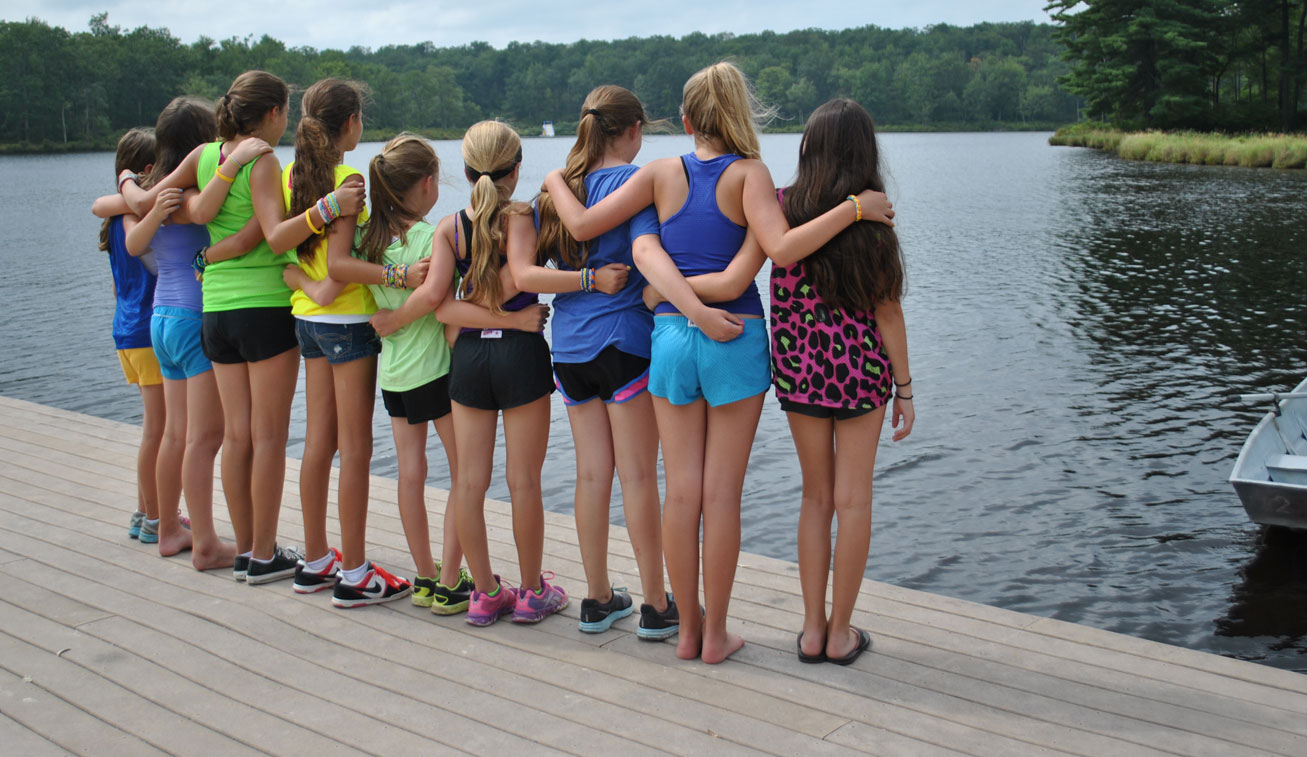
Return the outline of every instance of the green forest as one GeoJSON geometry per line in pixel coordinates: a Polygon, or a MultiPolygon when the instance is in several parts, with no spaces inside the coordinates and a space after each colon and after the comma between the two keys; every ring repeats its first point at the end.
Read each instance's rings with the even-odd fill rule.
{"type": "Polygon", "coordinates": [[[478,119],[500,118],[528,131],[551,119],[563,130],[577,119],[585,93],[598,84],[615,83],[635,91],[656,118],[676,116],[684,81],[697,69],[724,58],[733,59],[751,78],[762,101],[780,108],[776,128],[800,128],[812,108],[839,94],[861,101],[882,125],[919,128],[1044,128],[1076,120],[1082,100],[1059,87],[1058,79],[1070,72],[1052,25],[1031,22],[893,30],[870,26],[839,31],[668,36],[559,44],[513,42],[499,50],[482,41],[441,49],[430,44],[342,50],[291,48],[271,37],[182,42],[164,28],[120,29],[103,14],[92,17],[87,30],[74,32],[36,20],[0,23],[0,143],[50,150],[110,144],[126,128],[150,124],[170,98],[183,93],[216,99],[240,71],[264,68],[300,88],[328,75],[365,81],[372,93],[365,121],[371,134],[383,135],[406,129],[453,136],[478,119]]]}

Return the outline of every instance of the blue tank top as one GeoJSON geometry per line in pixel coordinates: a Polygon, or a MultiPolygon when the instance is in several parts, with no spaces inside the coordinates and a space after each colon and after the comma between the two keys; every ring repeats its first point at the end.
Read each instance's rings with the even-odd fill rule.
{"type": "MultiPolygon", "coordinates": [[[[467,287],[466,292],[471,292],[471,282],[466,279],[470,266],[471,245],[473,229],[471,220],[461,209],[456,215],[455,266],[467,287]],[[457,253],[457,233],[460,225],[468,251],[468,257],[459,257],[457,253]]],[[[538,303],[538,293],[520,292],[503,303],[503,310],[510,312],[519,311],[530,305],[538,303]]],[[[480,332],[482,329],[464,328],[459,333],[480,332]]],[[[507,264],[506,256],[500,255],[500,262],[501,267],[507,264]]]]}
{"type": "Polygon", "coordinates": [[[125,233],[122,216],[110,219],[109,249],[108,254],[116,295],[116,303],[112,329],[116,350],[151,348],[150,325],[156,281],[156,276],[148,271],[142,261],[128,253],[125,242],[125,233]]]}
{"type": "MultiPolygon", "coordinates": [[[[661,225],[662,246],[685,277],[724,271],[743,244],[747,229],[733,222],[719,210],[716,200],[716,187],[721,175],[727,167],[741,157],[733,154],[723,155],[704,162],[692,153],[681,157],[688,184],[688,192],[684,205],[661,225]]],[[[751,282],[742,296],[728,302],[709,304],[735,314],[763,316],[763,309],[756,283],[751,282]]],[[[679,313],[673,304],[664,302],[657,307],[656,313],[679,313]]]]}
{"type": "Polygon", "coordinates": [[[150,243],[155,253],[158,271],[158,278],[153,301],[154,307],[174,307],[197,311],[202,311],[202,285],[196,278],[192,263],[197,251],[209,244],[209,234],[206,226],[195,224],[168,224],[160,226],[150,243]]]}

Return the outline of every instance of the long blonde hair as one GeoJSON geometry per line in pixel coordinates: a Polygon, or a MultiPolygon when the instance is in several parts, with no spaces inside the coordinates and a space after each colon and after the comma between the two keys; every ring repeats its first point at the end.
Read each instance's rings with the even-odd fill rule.
{"type": "Polygon", "coordinates": [[[697,72],[684,84],[682,110],[698,136],[721,139],[728,152],[747,158],[761,159],[757,127],[775,117],[775,107],[765,107],[759,102],[747,80],[739,68],[729,61],[721,61],[697,72]]]}
{"type": "MultiPolygon", "coordinates": [[[[578,200],[585,204],[587,197],[585,177],[589,168],[602,162],[608,146],[631,127],[649,121],[643,105],[635,95],[625,88],[614,85],[602,85],[592,90],[585,99],[577,129],[577,138],[567,157],[563,177],[578,200]]],[[[537,243],[537,259],[542,262],[551,259],[559,261],[574,269],[584,267],[588,254],[588,245],[580,245],[563,225],[548,192],[542,192],[537,201],[540,222],[537,243]]]]}
{"type": "Polygon", "coordinates": [[[497,314],[502,314],[502,289],[499,278],[501,265],[500,258],[506,243],[505,223],[507,215],[514,212],[510,200],[511,191],[504,181],[522,161],[521,139],[507,124],[497,121],[482,121],[469,128],[462,141],[462,155],[465,165],[465,175],[473,185],[470,198],[473,232],[468,242],[469,271],[466,278],[471,291],[469,299],[490,309],[497,314]]]}
{"type": "Polygon", "coordinates": [[[415,134],[404,132],[391,139],[379,154],[373,157],[369,166],[369,189],[372,209],[358,248],[369,262],[381,264],[385,251],[396,236],[403,244],[406,240],[406,231],[422,217],[403,204],[404,195],[417,183],[428,177],[437,176],[439,172],[439,159],[425,138],[415,134]]]}

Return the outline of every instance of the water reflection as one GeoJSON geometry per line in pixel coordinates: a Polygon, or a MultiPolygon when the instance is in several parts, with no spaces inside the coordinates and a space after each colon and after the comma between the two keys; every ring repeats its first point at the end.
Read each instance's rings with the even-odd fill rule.
{"type": "MultiPolygon", "coordinates": [[[[1215,621],[1216,634],[1223,637],[1245,637],[1256,640],[1269,641],[1269,646],[1276,651],[1295,650],[1300,656],[1307,653],[1303,643],[1307,630],[1307,532],[1295,532],[1278,528],[1266,528],[1256,532],[1252,540],[1253,558],[1237,570],[1241,580],[1231,589],[1229,613],[1215,621]]],[[[1244,654],[1256,659],[1265,655],[1250,644],[1254,649],[1242,650],[1244,654]]]]}

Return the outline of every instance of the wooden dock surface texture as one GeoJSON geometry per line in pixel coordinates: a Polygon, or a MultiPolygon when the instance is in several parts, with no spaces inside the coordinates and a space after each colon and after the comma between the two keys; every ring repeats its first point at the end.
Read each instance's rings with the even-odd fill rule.
{"type": "MultiPolygon", "coordinates": [[[[166,559],[125,535],[136,494],[134,463],[139,427],[0,397],[0,727],[0,752],[8,754],[413,754],[418,753],[625,754],[1137,755],[1307,755],[1307,676],[872,581],[866,581],[854,620],[873,634],[874,648],[850,667],[800,664],[794,655],[802,608],[796,564],[743,553],[731,605],[731,624],[749,643],[724,665],[679,661],[671,644],[638,641],[634,616],[599,635],[580,634],[576,626],[584,580],[572,518],[547,512],[545,565],[575,597],[563,614],[527,628],[503,622],[482,630],[401,602],[353,610],[333,609],[327,594],[295,596],[288,581],[253,587],[233,581],[229,571],[196,573],[185,556],[166,559]]],[[[399,521],[394,480],[373,477],[368,532],[370,557],[404,575],[412,571],[399,521]]],[[[516,572],[508,504],[486,502],[492,560],[505,576],[516,572]]],[[[282,543],[301,543],[296,460],[289,460],[281,523],[282,543]]],[[[626,531],[613,527],[609,560],[615,581],[639,589],[626,531]]],[[[446,495],[427,489],[432,524],[439,524],[446,495]]],[[[231,534],[220,495],[216,509],[220,533],[231,534]]]]}

